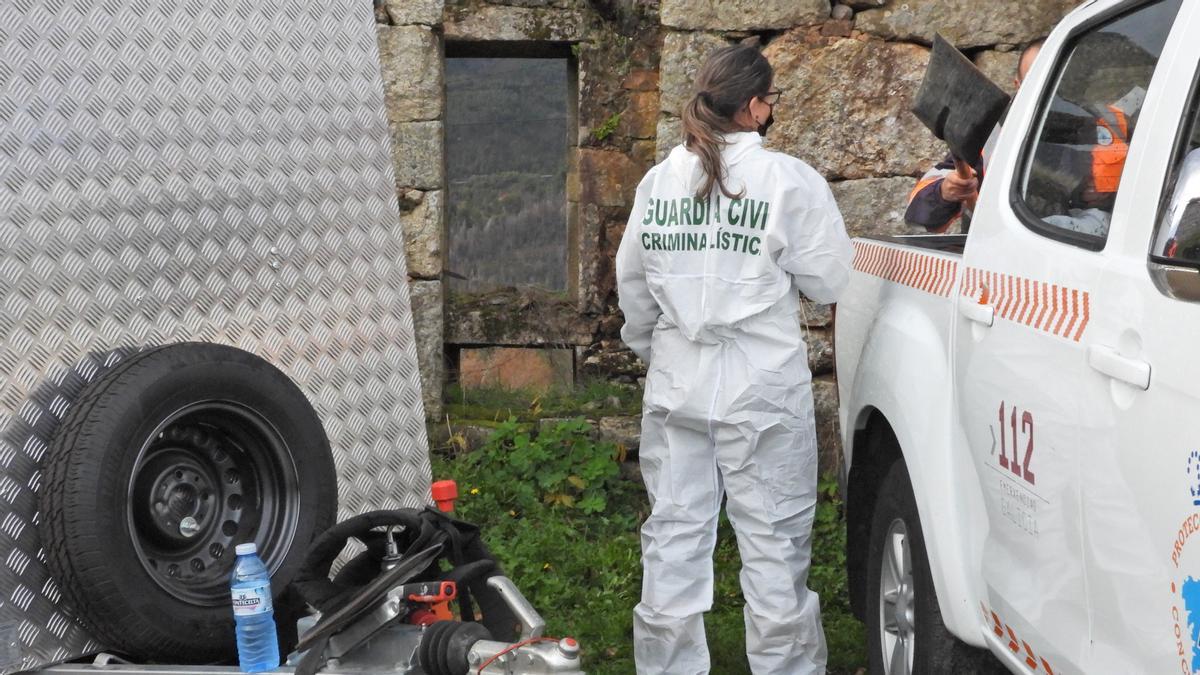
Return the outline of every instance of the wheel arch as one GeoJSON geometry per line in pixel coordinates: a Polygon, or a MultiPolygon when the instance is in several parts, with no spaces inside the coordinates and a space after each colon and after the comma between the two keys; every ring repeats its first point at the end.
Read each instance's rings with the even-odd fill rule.
{"type": "Polygon", "coordinates": [[[939,605],[947,627],[963,642],[983,647],[978,604],[983,588],[978,569],[986,523],[978,479],[957,417],[947,332],[931,321],[931,308],[896,301],[880,312],[869,331],[859,367],[855,369],[851,400],[847,401],[846,466],[847,571],[853,612],[862,619],[866,608],[866,557],[876,494],[892,463],[903,460],[908,470],[920,519],[939,605]]]}
{"type": "Polygon", "coordinates": [[[852,435],[853,459],[847,475],[845,507],[846,511],[847,541],[846,560],[851,610],[861,621],[866,619],[867,571],[868,544],[872,519],[879,488],[894,462],[904,461],[887,418],[877,408],[868,407],[861,412],[862,425],[856,427],[852,435]]]}

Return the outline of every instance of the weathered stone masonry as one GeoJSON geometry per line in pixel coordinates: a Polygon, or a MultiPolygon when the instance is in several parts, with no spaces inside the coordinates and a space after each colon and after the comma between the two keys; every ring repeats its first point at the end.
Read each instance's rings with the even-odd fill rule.
{"type": "MultiPolygon", "coordinates": [[[[830,181],[851,235],[905,233],[902,210],[915,178],[945,152],[908,111],[924,70],[933,33],[941,32],[967,52],[997,82],[1010,89],[1020,46],[1045,34],[1079,0],[846,0],[832,5],[828,0],[376,0],[380,48],[395,151],[396,178],[407,248],[427,413],[439,417],[447,347],[496,345],[575,348],[577,373],[635,380],[645,369],[620,343],[613,263],[636,184],[646,170],[680,140],[679,111],[690,95],[693,74],[711,48],[755,37],[776,68],[778,86],[785,90],[768,144],[806,160],[830,181]],[[446,297],[442,279],[446,245],[443,143],[444,95],[442,65],[447,46],[467,44],[524,48],[541,44],[569,45],[577,65],[577,145],[572,150],[568,180],[570,284],[569,300],[516,291],[480,297],[446,297]],[[594,133],[615,117],[619,121],[611,134],[594,133]]],[[[807,305],[805,319],[825,467],[836,461],[838,447],[829,308],[807,305]]]]}

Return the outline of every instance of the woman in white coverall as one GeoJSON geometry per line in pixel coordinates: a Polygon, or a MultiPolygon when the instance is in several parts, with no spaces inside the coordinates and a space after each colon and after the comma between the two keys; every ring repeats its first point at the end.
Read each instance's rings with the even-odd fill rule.
{"type": "Polygon", "coordinates": [[[641,530],[644,572],[642,599],[633,612],[637,673],[679,675],[708,673],[710,665],[702,617],[713,600],[713,554],[722,495],[739,544],[748,660],[755,674],[792,675],[824,672],[827,654],[817,595],[807,588],[817,477],[817,458],[811,380],[800,324],[798,291],[820,303],[832,303],[846,284],[853,251],[827,182],[802,161],[761,147],[779,92],[772,89],[772,68],[755,47],[737,46],[717,50],[698,71],[694,97],[682,113],[685,141],[643,178],[616,259],[624,342],[650,366],[645,389],[640,461],[652,508],[641,530]]]}

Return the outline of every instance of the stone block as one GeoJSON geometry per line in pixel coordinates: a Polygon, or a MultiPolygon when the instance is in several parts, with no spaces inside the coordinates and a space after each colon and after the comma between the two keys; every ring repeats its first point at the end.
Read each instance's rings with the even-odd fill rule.
{"type": "Polygon", "coordinates": [[[701,32],[689,33],[672,31],[665,34],[660,69],[660,109],[678,117],[682,109],[694,94],[694,83],[696,72],[710,53],[731,43],[719,36],[701,32]]]}
{"type": "Polygon", "coordinates": [[[441,188],[444,180],[443,141],[443,126],[441,121],[427,121],[425,122],[407,122],[391,124],[395,176],[398,187],[431,190],[441,188]]]}
{"type": "Polygon", "coordinates": [[[594,346],[589,350],[589,354],[580,366],[581,375],[602,377],[627,376],[635,379],[644,377],[647,371],[647,365],[622,345],[616,349],[606,349],[602,347],[594,346]]]}
{"type": "Polygon", "coordinates": [[[582,316],[572,302],[559,296],[529,288],[515,289],[509,288],[481,294],[455,294],[447,301],[446,343],[467,346],[482,345],[520,345],[525,346],[588,345],[592,343],[598,324],[598,319],[582,316]]]}
{"type": "Polygon", "coordinates": [[[465,348],[460,351],[459,384],[465,389],[494,388],[514,390],[547,390],[553,387],[571,387],[574,383],[574,367],[573,350],[500,347],[465,348]]]}
{"type": "Polygon", "coordinates": [[[622,83],[622,88],[633,91],[654,91],[658,89],[659,83],[659,72],[655,70],[643,69],[636,69],[630,71],[622,83]]]}
{"type": "MultiPolygon", "coordinates": [[[[631,154],[632,159],[635,164],[643,174],[651,168],[656,162],[656,140],[641,140],[633,142],[631,154]]],[[[657,133],[657,122],[656,129],[655,133],[657,133]]]]}
{"type": "Polygon", "coordinates": [[[828,0],[661,0],[660,11],[663,25],[675,28],[695,30],[747,31],[790,28],[795,26],[816,24],[830,16],[830,5],[828,0]]]}
{"type": "Polygon", "coordinates": [[[594,202],[583,202],[576,211],[577,217],[573,222],[577,236],[573,248],[577,253],[576,278],[577,283],[576,306],[578,313],[585,315],[597,315],[603,313],[605,297],[615,285],[615,281],[610,273],[611,267],[601,247],[602,238],[606,230],[606,222],[601,206],[594,202]]]}
{"type": "Polygon", "coordinates": [[[435,26],[441,24],[444,5],[444,0],[386,0],[387,11],[392,23],[397,25],[420,24],[435,26]]]}
{"type": "Polygon", "coordinates": [[[584,39],[585,19],[579,10],[554,7],[525,7],[494,5],[459,6],[447,12],[443,28],[446,39],[466,41],[544,41],[578,42],[584,39]]]}
{"type": "Polygon", "coordinates": [[[581,183],[581,192],[580,199],[582,203],[616,207],[628,207],[632,202],[636,188],[642,177],[643,173],[638,165],[625,153],[592,148],[580,148],[579,153],[579,175],[581,183]]]}
{"type": "Polygon", "coordinates": [[[445,330],[444,321],[444,295],[442,281],[412,281],[409,286],[418,359],[426,417],[432,420],[440,419],[443,413],[443,394],[445,378],[444,353],[443,343],[445,330]]]}
{"type": "Polygon", "coordinates": [[[835,182],[830,186],[845,223],[847,231],[851,236],[922,234],[924,229],[907,226],[904,220],[908,196],[917,181],[909,177],[892,177],[888,178],[873,178],[835,182]]]}
{"type": "Polygon", "coordinates": [[[1079,4],[1079,0],[1029,0],[994,2],[981,2],[977,0],[889,0],[883,7],[860,12],[856,17],[856,29],[890,40],[916,41],[931,45],[934,34],[940,33],[961,49],[1002,44],[1022,44],[1046,35],[1063,16],[1079,4]]]}
{"type": "Polygon", "coordinates": [[[599,440],[613,443],[624,448],[627,453],[635,454],[640,446],[640,426],[641,418],[637,416],[611,416],[598,419],[597,428],[599,440]]]}
{"type": "Polygon", "coordinates": [[[818,449],[818,461],[819,471],[822,475],[837,471],[842,461],[842,450],[838,412],[838,397],[836,380],[832,375],[814,378],[812,384],[814,403],[818,449]]]}
{"type": "Polygon", "coordinates": [[[682,130],[682,122],[678,117],[670,116],[662,116],[658,122],[656,136],[656,147],[655,158],[657,162],[663,161],[673,148],[681,143],[683,139],[682,130]]]}
{"type": "MultiPolygon", "coordinates": [[[[428,428],[429,440],[432,450],[437,450],[455,456],[476,451],[483,448],[495,432],[495,427],[484,424],[474,424],[467,422],[460,422],[454,419],[448,421],[444,418],[440,420],[433,420],[428,428]]],[[[470,486],[460,486],[460,490],[467,491],[470,486]]]]}
{"type": "Polygon", "coordinates": [[[825,329],[807,329],[805,333],[805,340],[807,347],[807,352],[810,371],[815,376],[819,376],[833,373],[835,368],[834,357],[833,336],[832,331],[825,329]]]}
{"type": "Polygon", "coordinates": [[[563,8],[568,8],[573,0],[502,0],[499,4],[522,7],[563,8]]]}
{"type": "Polygon", "coordinates": [[[415,190],[408,190],[402,195],[400,200],[402,229],[404,234],[408,274],[412,277],[428,279],[440,278],[443,270],[443,243],[444,239],[442,191],[423,192],[415,190]]]}
{"type": "Polygon", "coordinates": [[[622,113],[619,125],[617,130],[619,135],[635,139],[651,139],[655,137],[659,112],[659,96],[657,91],[636,91],[630,93],[628,97],[628,104],[622,113]]]}
{"type": "Polygon", "coordinates": [[[823,23],[820,32],[822,36],[828,37],[849,38],[853,33],[854,24],[852,19],[846,19],[842,20],[831,20],[823,23]]]}
{"type": "Polygon", "coordinates": [[[803,326],[810,329],[815,328],[824,328],[831,327],[833,322],[833,305],[820,304],[813,302],[801,296],[801,318],[803,326]]]}
{"type": "Polygon", "coordinates": [[[1004,51],[997,51],[990,50],[981,52],[974,57],[974,63],[985,75],[1009,94],[1014,94],[1016,90],[1015,80],[1021,52],[1016,50],[1004,51]]]}
{"type": "Polygon", "coordinates": [[[828,179],[920,174],[931,158],[943,155],[944,147],[911,113],[912,100],[922,81],[929,56],[928,49],[915,45],[868,40],[815,38],[806,30],[795,30],[775,39],[764,51],[775,68],[777,85],[787,92],[776,107],[776,123],[767,137],[771,146],[805,160],[828,179]]]}
{"type": "Polygon", "coordinates": [[[415,26],[380,26],[377,31],[388,118],[393,123],[439,119],[443,113],[442,55],[438,38],[430,27],[415,26]]]}

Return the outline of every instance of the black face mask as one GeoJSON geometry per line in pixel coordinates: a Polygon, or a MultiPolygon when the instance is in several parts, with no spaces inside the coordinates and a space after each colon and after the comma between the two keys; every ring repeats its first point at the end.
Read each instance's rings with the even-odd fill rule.
{"type": "Polygon", "coordinates": [[[767,120],[760,124],[757,130],[760,136],[765,138],[769,129],[774,123],[773,110],[772,110],[767,119],[767,120]]]}

